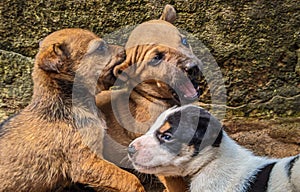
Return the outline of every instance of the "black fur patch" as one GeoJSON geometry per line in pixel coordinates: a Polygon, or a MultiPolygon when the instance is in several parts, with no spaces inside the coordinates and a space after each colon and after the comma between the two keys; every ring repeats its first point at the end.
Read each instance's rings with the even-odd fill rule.
{"type": "Polygon", "coordinates": [[[193,145],[195,149],[193,156],[195,156],[199,154],[200,150],[200,146],[202,142],[202,140],[206,132],[208,125],[209,125],[210,115],[208,112],[204,111],[200,111],[200,117],[199,117],[197,129],[192,139],[188,144],[189,146],[193,145]]]}
{"type": "Polygon", "coordinates": [[[181,117],[181,111],[178,111],[176,112],[171,115],[167,117],[167,121],[169,122],[172,127],[178,127],[179,125],[179,124],[181,117]]]}
{"type": "Polygon", "coordinates": [[[287,163],[286,168],[288,177],[290,178],[291,177],[291,173],[293,172],[291,172],[295,162],[299,159],[300,155],[297,156],[296,156],[292,159],[291,160],[291,161],[287,163]]]}
{"type": "Polygon", "coordinates": [[[223,128],[224,130],[223,126],[218,135],[218,136],[212,146],[215,147],[219,147],[222,141],[223,135],[223,128]]]}
{"type": "Polygon", "coordinates": [[[223,131],[222,131],[220,122],[204,109],[194,106],[188,106],[179,111],[177,111],[167,117],[167,121],[168,121],[171,127],[167,132],[172,133],[174,140],[170,141],[167,143],[162,143],[170,152],[179,154],[183,143],[194,147],[194,152],[192,156],[198,155],[201,150],[208,145],[212,145],[214,147],[219,147],[223,136],[223,131]],[[205,138],[205,146],[200,146],[205,138]],[[208,136],[205,134],[208,130],[208,136]]]}
{"type": "Polygon", "coordinates": [[[276,163],[276,162],[269,164],[264,167],[259,171],[257,173],[255,176],[254,182],[253,180],[250,185],[246,191],[247,192],[263,192],[267,191],[269,178],[273,168],[276,163]]]}

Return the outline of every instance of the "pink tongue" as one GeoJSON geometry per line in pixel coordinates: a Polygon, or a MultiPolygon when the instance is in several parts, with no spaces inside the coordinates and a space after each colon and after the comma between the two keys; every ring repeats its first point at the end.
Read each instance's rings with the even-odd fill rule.
{"type": "Polygon", "coordinates": [[[188,81],[183,84],[178,86],[180,90],[184,93],[184,97],[187,98],[195,98],[197,96],[197,92],[194,87],[192,83],[188,81]]]}

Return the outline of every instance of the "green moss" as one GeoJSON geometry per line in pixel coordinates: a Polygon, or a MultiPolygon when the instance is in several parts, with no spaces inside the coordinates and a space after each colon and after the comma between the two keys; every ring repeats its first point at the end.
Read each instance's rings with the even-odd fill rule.
{"type": "MultiPolygon", "coordinates": [[[[48,34],[61,28],[78,27],[88,29],[103,37],[127,25],[134,25],[151,19],[158,18],[165,4],[169,3],[174,5],[178,13],[178,19],[175,25],[189,32],[202,41],[209,49],[218,63],[224,76],[228,97],[228,104],[231,108],[232,114],[243,116],[294,116],[300,113],[299,100],[300,91],[299,86],[300,78],[299,45],[300,47],[299,25],[300,15],[297,1],[289,0],[269,1],[265,0],[259,1],[218,0],[206,1],[191,0],[187,1],[145,1],[139,0],[113,1],[109,0],[103,1],[97,0],[93,1],[77,0],[58,1],[38,0],[30,1],[4,0],[1,5],[1,30],[0,49],[8,52],[2,52],[0,64],[1,82],[1,92],[5,92],[1,98],[2,111],[13,111],[26,105],[29,99],[29,92],[25,92],[25,96],[21,96],[30,84],[16,84],[16,82],[30,82],[29,68],[31,61],[28,57],[33,58],[37,52],[39,42],[48,34]],[[26,56],[13,56],[12,52],[26,56]],[[26,79],[24,75],[26,70],[26,79]]],[[[126,35],[120,38],[126,39],[126,35]]]]}
{"type": "Polygon", "coordinates": [[[32,85],[31,75],[33,64],[33,59],[11,52],[0,50],[0,60],[1,64],[0,77],[0,90],[1,88],[0,96],[1,94],[0,101],[0,119],[3,119],[15,113],[26,106],[30,100],[32,93],[32,85]]]}

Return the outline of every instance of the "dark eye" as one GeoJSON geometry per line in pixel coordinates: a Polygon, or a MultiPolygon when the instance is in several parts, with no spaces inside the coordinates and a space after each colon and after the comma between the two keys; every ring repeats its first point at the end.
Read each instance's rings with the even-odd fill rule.
{"type": "Polygon", "coordinates": [[[181,42],[184,46],[189,47],[189,45],[186,37],[182,37],[181,42]]]}
{"type": "Polygon", "coordinates": [[[172,134],[167,132],[166,133],[162,133],[160,136],[161,140],[168,141],[170,141],[172,138],[172,134]]]}
{"type": "Polygon", "coordinates": [[[161,63],[162,59],[163,59],[164,55],[163,53],[158,53],[147,63],[150,65],[155,66],[161,63]]]}

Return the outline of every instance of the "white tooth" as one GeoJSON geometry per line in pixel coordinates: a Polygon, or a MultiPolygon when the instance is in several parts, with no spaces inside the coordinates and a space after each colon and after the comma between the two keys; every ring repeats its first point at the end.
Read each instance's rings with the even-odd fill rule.
{"type": "Polygon", "coordinates": [[[158,81],[157,83],[157,86],[160,87],[161,87],[161,85],[158,81]]]}

